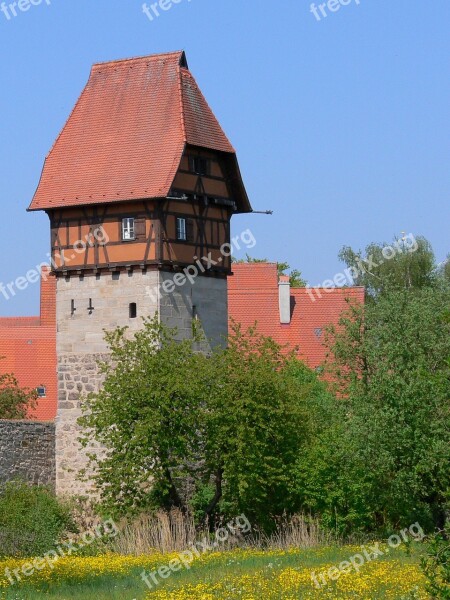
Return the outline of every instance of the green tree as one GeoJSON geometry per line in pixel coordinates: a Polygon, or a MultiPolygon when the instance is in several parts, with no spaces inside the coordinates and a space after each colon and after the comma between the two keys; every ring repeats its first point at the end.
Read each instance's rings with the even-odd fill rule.
{"type": "Polygon", "coordinates": [[[248,254],[246,254],[246,257],[242,259],[237,259],[233,257],[232,262],[236,264],[244,264],[265,263],[272,262],[265,258],[260,258],[252,257],[248,254]]]}
{"type": "Polygon", "coordinates": [[[431,244],[423,237],[416,237],[409,235],[402,238],[396,238],[389,244],[381,244],[371,243],[366,247],[365,252],[355,251],[346,245],[340,252],[339,258],[346,264],[352,275],[355,285],[364,286],[369,297],[373,297],[380,293],[392,290],[409,289],[415,289],[432,286],[436,280],[436,263],[431,244]]]}
{"type": "Polygon", "coordinates": [[[296,269],[291,269],[289,263],[283,262],[285,263],[277,263],[278,271],[279,275],[283,275],[289,272],[290,284],[292,288],[303,288],[307,286],[307,281],[303,279],[302,275],[300,271],[296,269]]]}
{"type": "Polygon", "coordinates": [[[52,549],[59,542],[66,532],[76,532],[76,528],[71,515],[70,507],[64,502],[59,501],[50,490],[41,486],[32,486],[20,481],[5,483],[0,489],[0,558],[41,556],[52,549]]]}
{"type": "Polygon", "coordinates": [[[349,302],[348,310],[342,315],[338,326],[329,328],[327,335],[328,355],[327,370],[333,395],[323,407],[323,425],[318,427],[315,440],[298,459],[296,483],[303,507],[321,515],[326,524],[346,532],[357,530],[387,530],[409,525],[419,519],[423,527],[443,526],[446,512],[450,506],[450,432],[448,425],[450,414],[450,325],[449,320],[450,288],[443,272],[436,269],[434,254],[425,238],[398,241],[397,254],[383,252],[384,246],[373,244],[367,247],[365,256],[346,247],[340,256],[356,273],[356,283],[369,287],[365,307],[349,302]]]}
{"type": "Polygon", "coordinates": [[[439,271],[441,277],[445,280],[450,283],[450,254],[449,256],[448,254],[446,259],[442,264],[439,271]]]}
{"type": "Polygon", "coordinates": [[[200,404],[203,398],[207,356],[196,351],[197,337],[179,342],[175,338],[175,332],[164,328],[156,318],[145,321],[143,328],[130,339],[126,335],[126,327],[105,334],[111,353],[111,360],[102,364],[101,369],[105,378],[104,385],[99,393],[89,395],[84,404],[84,416],[79,422],[87,429],[82,444],[87,445],[93,437],[105,447],[106,455],[99,461],[92,455],[92,464],[96,469],[95,479],[99,485],[104,506],[113,514],[131,514],[147,508],[164,507],[184,507],[184,502],[176,479],[193,471],[198,461],[196,441],[198,437],[200,404]]]}
{"type": "Polygon", "coordinates": [[[422,567],[426,580],[426,589],[432,599],[450,599],[450,520],[443,530],[437,532],[427,540],[427,553],[422,559],[422,567]]]}
{"type": "Polygon", "coordinates": [[[270,527],[272,517],[294,509],[292,490],[292,477],[299,451],[305,444],[309,427],[308,406],[309,386],[293,375],[298,361],[272,340],[259,334],[254,327],[245,332],[235,324],[227,347],[212,358],[215,382],[213,386],[207,413],[205,460],[208,468],[206,474],[207,478],[213,476],[215,493],[213,499],[221,508],[222,512],[236,513],[243,512],[255,522],[265,527],[270,527]]]}
{"type": "Polygon", "coordinates": [[[330,357],[329,369],[335,383],[336,409],[330,420],[330,425],[322,431],[306,457],[300,461],[300,475],[306,504],[325,515],[326,521],[348,531],[355,528],[371,530],[397,528],[419,520],[424,528],[443,524],[446,510],[449,506],[450,475],[448,469],[450,461],[450,381],[449,377],[450,327],[445,313],[450,299],[448,287],[392,291],[378,296],[377,301],[364,306],[351,306],[337,328],[332,328],[329,333],[330,357]]]}
{"type": "Polygon", "coordinates": [[[226,514],[242,511],[259,524],[267,527],[272,516],[289,509],[293,499],[291,482],[293,469],[307,429],[306,388],[290,374],[294,359],[270,339],[260,336],[254,329],[244,333],[236,326],[227,349],[219,349],[210,356],[198,352],[198,339],[176,341],[176,332],[160,325],[156,318],[145,322],[144,328],[128,340],[122,328],[106,335],[112,354],[112,361],[102,366],[106,381],[101,391],[88,397],[84,404],[84,416],[79,422],[86,428],[85,445],[93,437],[105,447],[107,453],[96,462],[96,479],[101,491],[104,506],[114,513],[128,514],[149,508],[192,507],[201,518],[212,518],[219,512],[226,514]]]}
{"type": "Polygon", "coordinates": [[[37,398],[37,394],[35,390],[29,390],[20,388],[18,381],[12,374],[0,374],[0,419],[13,420],[23,419],[27,418],[29,411],[35,407],[37,398]]]}

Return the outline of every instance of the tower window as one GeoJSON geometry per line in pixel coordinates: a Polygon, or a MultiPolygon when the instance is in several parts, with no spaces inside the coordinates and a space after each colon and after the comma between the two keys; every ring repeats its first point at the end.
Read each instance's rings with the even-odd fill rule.
{"type": "Polygon", "coordinates": [[[40,386],[36,388],[36,391],[39,398],[45,398],[46,396],[46,387],[44,386],[40,386]]]}
{"type": "Polygon", "coordinates": [[[194,219],[186,218],[176,218],[176,239],[179,241],[184,241],[190,243],[194,243],[194,219]]]}
{"type": "Polygon", "coordinates": [[[199,157],[191,157],[191,171],[198,175],[203,176],[209,176],[209,160],[205,158],[199,157]]]}
{"type": "Polygon", "coordinates": [[[177,218],[176,225],[176,230],[177,240],[184,241],[188,240],[187,239],[187,229],[186,224],[187,226],[186,219],[184,218],[177,218]]]}
{"type": "Polygon", "coordinates": [[[133,218],[125,218],[123,219],[122,220],[122,239],[123,241],[127,241],[134,240],[135,238],[135,219],[133,218]]]}
{"type": "Polygon", "coordinates": [[[130,303],[129,306],[129,317],[130,319],[134,319],[137,318],[137,304],[135,303],[130,303]]]}

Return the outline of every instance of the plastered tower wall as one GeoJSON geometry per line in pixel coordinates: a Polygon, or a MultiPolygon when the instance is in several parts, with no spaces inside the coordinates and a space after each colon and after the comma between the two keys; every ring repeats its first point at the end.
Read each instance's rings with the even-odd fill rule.
{"type": "MultiPolygon", "coordinates": [[[[161,321],[169,327],[177,329],[180,336],[185,338],[192,335],[192,318],[200,320],[206,340],[206,352],[212,347],[224,345],[228,329],[228,319],[227,280],[223,278],[203,277],[199,276],[191,282],[187,279],[185,284],[181,286],[176,286],[172,293],[161,292],[159,300],[159,310],[161,321]]],[[[160,289],[162,290],[175,278],[172,273],[160,272],[160,289]]]]}
{"type": "Polygon", "coordinates": [[[159,275],[156,271],[143,272],[138,270],[133,272],[91,274],[83,276],[71,275],[70,278],[59,277],[57,283],[57,347],[58,381],[58,408],[56,422],[56,492],[61,495],[73,495],[84,494],[91,489],[91,485],[79,481],[77,477],[80,470],[86,467],[87,461],[85,450],[81,448],[77,439],[81,433],[76,420],[81,416],[80,396],[99,390],[101,383],[101,376],[98,369],[97,360],[107,358],[107,346],[104,340],[104,330],[111,330],[119,326],[128,326],[131,332],[137,330],[142,324],[141,316],[153,316],[158,307],[146,290],[157,288],[159,275]],[[129,303],[136,303],[138,318],[129,318],[129,303]]]}
{"type": "MultiPolygon", "coordinates": [[[[58,369],[58,410],[56,422],[56,490],[59,495],[83,495],[92,491],[92,485],[79,480],[78,473],[87,466],[86,450],[82,449],[78,441],[80,430],[76,420],[81,416],[80,397],[98,390],[102,383],[97,361],[108,357],[108,350],[104,338],[104,330],[111,330],[119,326],[128,326],[131,333],[142,327],[142,317],[151,317],[158,311],[162,322],[171,327],[177,327],[180,337],[190,337],[192,333],[192,319],[197,316],[201,321],[206,337],[212,340],[212,345],[223,344],[227,333],[227,280],[208,277],[199,277],[193,282],[188,281],[182,286],[174,286],[172,293],[164,292],[174,275],[166,272],[133,270],[133,272],[91,274],[82,276],[59,277],[57,283],[57,347],[58,369]],[[133,302],[137,308],[137,318],[130,318],[130,306],[133,302]]],[[[94,444],[87,451],[102,451],[94,444]]]]}

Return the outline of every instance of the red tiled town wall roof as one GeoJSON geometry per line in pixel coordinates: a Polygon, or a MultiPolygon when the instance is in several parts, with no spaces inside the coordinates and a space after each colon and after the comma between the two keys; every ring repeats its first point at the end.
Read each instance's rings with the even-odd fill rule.
{"type": "Polygon", "coordinates": [[[5,318],[0,318],[0,356],[4,358],[0,359],[0,373],[13,373],[18,380],[20,386],[24,388],[33,389],[44,385],[46,389],[46,397],[38,400],[37,406],[30,416],[41,421],[51,421],[56,417],[57,401],[56,320],[55,316],[56,302],[56,279],[50,275],[46,280],[42,280],[41,293],[41,317],[5,318]]]}
{"type": "MultiPolygon", "coordinates": [[[[184,51],[93,65],[89,80],[63,129],[46,159],[40,182],[29,210],[42,210],[61,207],[101,204],[147,198],[164,198],[168,195],[187,144],[226,153],[229,158],[235,160],[235,151],[207,103],[188,68],[184,51]]],[[[251,209],[241,180],[239,192],[242,196],[241,208],[244,212],[251,209]]]]}
{"type": "Polygon", "coordinates": [[[314,301],[306,288],[291,288],[291,323],[287,324],[280,324],[278,278],[277,265],[273,263],[233,264],[234,276],[229,278],[229,291],[228,296],[230,318],[247,328],[257,323],[259,332],[274,339],[277,343],[293,348],[298,347],[298,357],[312,368],[319,367],[325,359],[326,350],[323,344],[323,331],[328,324],[337,324],[340,316],[347,307],[349,298],[360,303],[364,303],[364,288],[358,287],[323,290],[309,290],[313,293],[314,301]],[[317,292],[321,294],[319,298],[317,292]]]}
{"type": "MultiPolygon", "coordinates": [[[[305,288],[291,289],[291,323],[287,325],[280,324],[277,264],[272,263],[250,263],[233,265],[234,276],[229,278],[229,289],[228,296],[230,317],[247,328],[257,322],[259,331],[263,334],[271,337],[280,344],[294,348],[298,347],[298,356],[312,368],[320,366],[324,362],[326,350],[323,345],[323,329],[331,323],[337,324],[341,313],[347,308],[349,299],[364,303],[364,289],[359,287],[328,290],[319,290],[321,298],[314,289],[314,302],[305,288]]],[[[42,282],[41,297],[41,317],[0,318],[0,355],[5,357],[0,363],[1,372],[13,372],[22,386],[31,389],[43,385],[47,388],[47,398],[40,399],[33,417],[43,421],[54,420],[57,408],[57,396],[56,321],[55,317],[56,301],[56,280],[51,276],[42,282]]]]}

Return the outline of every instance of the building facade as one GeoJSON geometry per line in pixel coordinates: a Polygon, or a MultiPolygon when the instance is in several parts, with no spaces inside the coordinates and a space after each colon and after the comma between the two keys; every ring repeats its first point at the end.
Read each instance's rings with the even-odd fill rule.
{"type": "Polygon", "coordinates": [[[78,473],[87,466],[86,452],[100,451],[94,444],[85,451],[80,447],[77,420],[81,414],[80,397],[97,390],[102,383],[98,363],[109,355],[103,331],[126,326],[131,334],[142,326],[142,318],[157,314],[164,324],[177,327],[180,337],[192,336],[192,319],[198,319],[211,346],[221,343],[227,332],[227,278],[231,271],[231,257],[224,250],[230,242],[230,221],[233,214],[251,211],[234,150],[205,100],[189,70],[184,52],[159,55],[94,65],[88,82],[68,120],[45,161],[41,179],[29,211],[43,210],[49,215],[53,272],[56,282],[56,345],[58,388],[58,404],[56,422],[56,489],[59,494],[82,494],[90,491],[91,483],[80,483],[78,473]]]}

